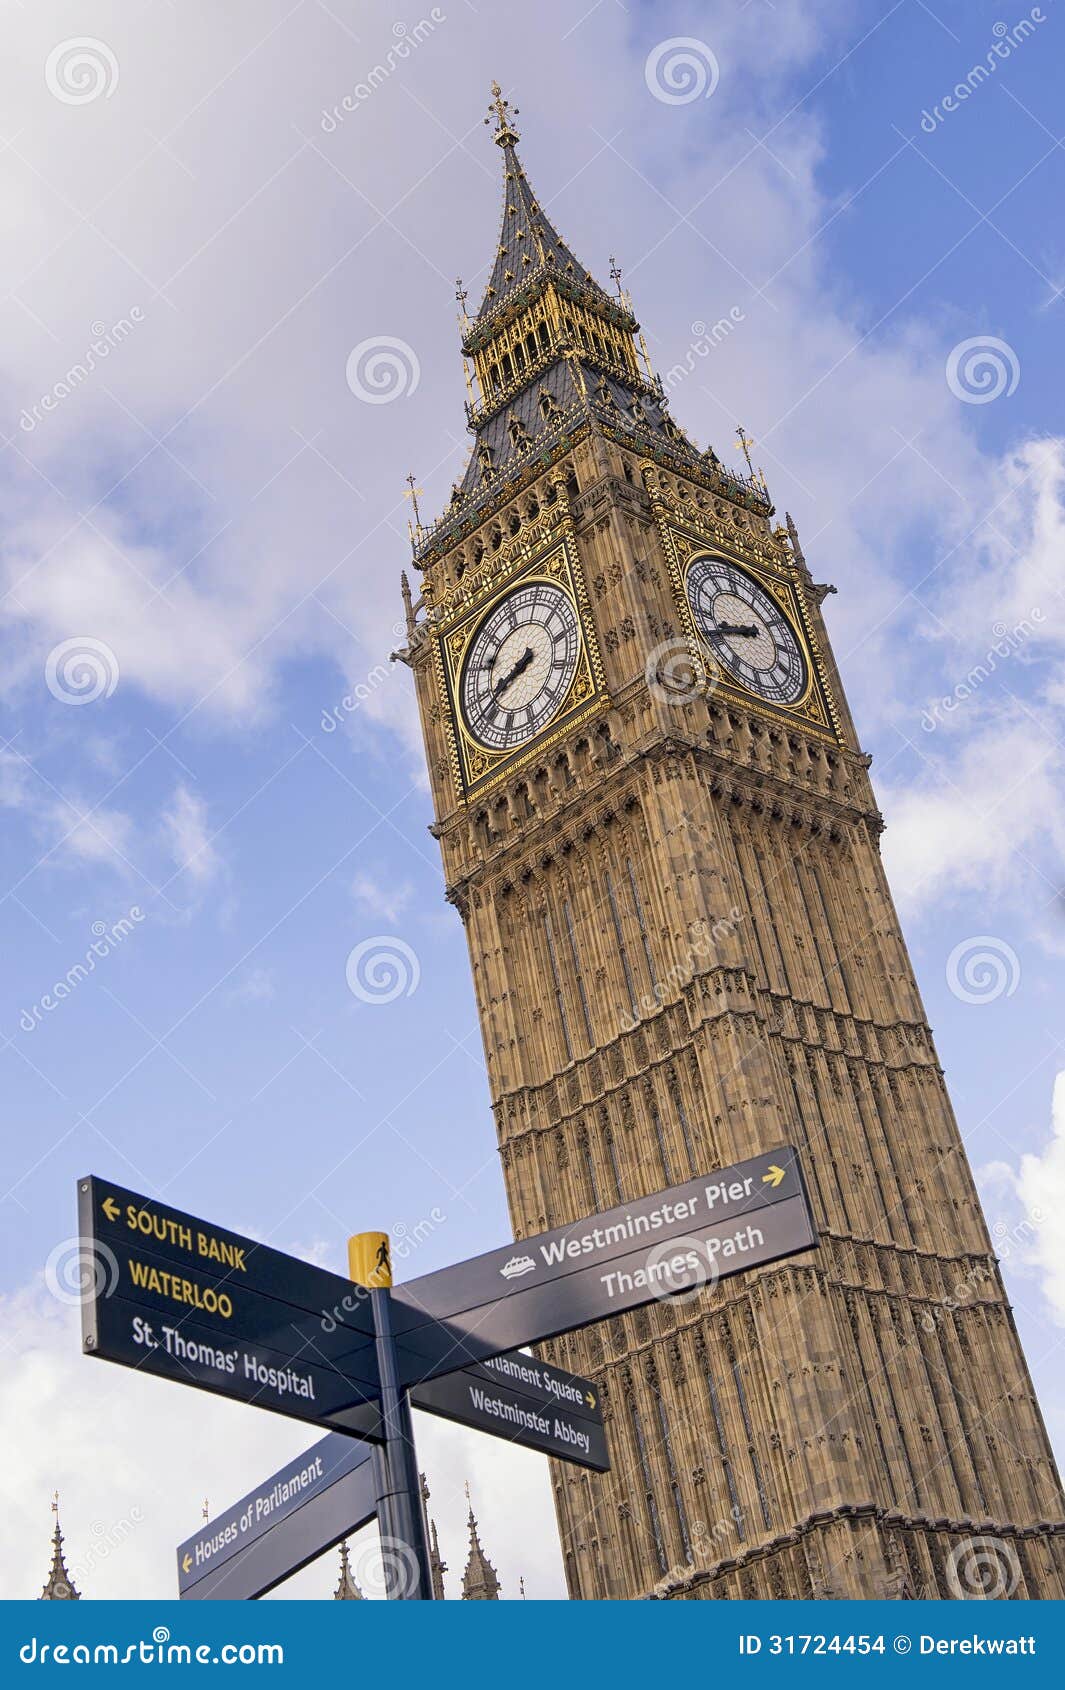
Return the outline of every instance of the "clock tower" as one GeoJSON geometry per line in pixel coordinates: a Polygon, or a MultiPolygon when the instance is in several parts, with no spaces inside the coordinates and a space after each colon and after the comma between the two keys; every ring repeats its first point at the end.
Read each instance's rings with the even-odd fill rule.
{"type": "Polygon", "coordinates": [[[473,452],[443,516],[414,534],[420,593],[405,586],[409,662],[415,676],[448,891],[467,931],[504,1178],[518,1240],[793,1141],[800,1151],[820,1234],[819,1249],[544,1345],[551,1360],[600,1382],[612,1464],[604,1476],[556,1463],[551,1472],[572,1597],[1065,1596],[1065,1521],[1060,1484],[881,863],[881,821],[821,616],[821,600],[792,523],[778,525],[762,476],[736,474],[682,432],[649,368],[628,295],[601,287],[554,228],[522,171],[512,111],[496,87],[492,110],[504,173],[503,227],[483,302],[463,326],[473,452]]]}

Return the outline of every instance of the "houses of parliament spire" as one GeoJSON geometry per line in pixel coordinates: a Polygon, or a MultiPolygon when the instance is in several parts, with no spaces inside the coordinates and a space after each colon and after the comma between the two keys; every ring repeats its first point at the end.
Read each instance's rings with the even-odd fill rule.
{"type": "Polygon", "coordinates": [[[477,1522],[473,1510],[467,1483],[469,1550],[463,1577],[462,1600],[497,1600],[500,1596],[500,1583],[494,1567],[487,1557],[480,1542],[477,1522]]]}
{"type": "Polygon", "coordinates": [[[64,1541],[59,1518],[59,1492],[55,1491],[51,1507],[55,1517],[52,1544],[52,1562],[47,1581],[41,1593],[41,1600],[80,1600],[80,1595],[66,1566],[63,1548],[64,1541]]]}

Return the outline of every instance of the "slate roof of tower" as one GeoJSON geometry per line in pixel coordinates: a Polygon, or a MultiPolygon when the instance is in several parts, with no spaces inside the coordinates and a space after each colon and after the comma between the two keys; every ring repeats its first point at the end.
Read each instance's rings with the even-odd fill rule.
{"type": "Polygon", "coordinates": [[[499,242],[493,267],[476,317],[481,320],[497,310],[509,296],[538,276],[547,273],[565,276],[595,293],[610,307],[617,305],[574,254],[543,210],[523,170],[513,139],[502,146],[504,165],[504,200],[499,242]]]}
{"type": "MultiPolygon", "coordinates": [[[[648,449],[668,443],[673,453],[696,463],[707,459],[668,418],[666,406],[656,394],[638,390],[579,360],[580,377],[575,372],[573,359],[560,359],[520,391],[511,401],[479,425],[469,461],[441,522],[467,512],[481,494],[487,499],[502,478],[534,459],[561,435],[591,415],[630,437],[634,449],[648,449]],[[554,404],[546,416],[540,402],[545,394],[554,404]],[[491,467],[483,464],[482,449],[487,446],[491,454],[491,467]],[[511,423],[520,423],[525,438],[515,438],[511,423]]],[[[747,484],[725,472],[712,457],[716,472],[736,481],[737,488],[747,484]]]]}

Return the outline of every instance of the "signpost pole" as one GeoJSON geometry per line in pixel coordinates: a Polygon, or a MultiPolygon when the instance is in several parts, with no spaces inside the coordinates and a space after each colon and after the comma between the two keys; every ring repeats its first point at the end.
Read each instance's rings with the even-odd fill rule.
{"type": "Polygon", "coordinates": [[[387,1234],[373,1232],[356,1235],[349,1240],[349,1270],[352,1281],[368,1289],[374,1320],[381,1395],[380,1407],[383,1438],[374,1455],[378,1468],[378,1517],[388,1599],[432,1599],[432,1586],[410,1407],[401,1379],[393,1330],[390,1247],[387,1234]]]}

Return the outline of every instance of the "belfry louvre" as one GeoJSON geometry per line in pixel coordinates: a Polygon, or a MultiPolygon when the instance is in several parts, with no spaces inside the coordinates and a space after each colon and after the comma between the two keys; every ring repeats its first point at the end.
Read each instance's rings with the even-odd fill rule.
{"type": "Polygon", "coordinates": [[[942,1597],[972,1593],[971,1558],[992,1557],[1001,1595],[1065,1596],[1062,1491],[881,862],[879,813],[821,615],[822,601],[791,520],[778,525],[761,475],[737,476],[684,435],[647,364],[629,296],[599,286],[552,225],[521,168],[511,110],[496,88],[493,109],[505,181],[501,238],[480,310],[463,320],[473,454],[443,516],[415,534],[416,590],[404,582],[408,634],[448,891],[467,932],[505,1181],[517,1240],[789,1142],[799,1145],[821,1247],[543,1346],[551,1361],[600,1382],[613,1470],[602,1475],[551,1467],[570,1594],[576,1598],[942,1597]]]}

